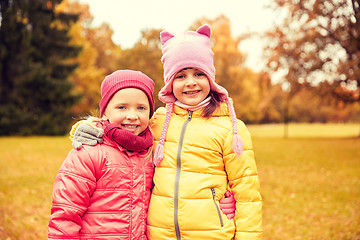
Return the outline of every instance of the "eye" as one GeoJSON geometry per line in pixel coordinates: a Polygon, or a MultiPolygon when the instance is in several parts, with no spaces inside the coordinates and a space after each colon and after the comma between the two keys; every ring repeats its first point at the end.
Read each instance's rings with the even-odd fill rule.
{"type": "Polygon", "coordinates": [[[142,111],[144,111],[148,109],[144,106],[139,106],[138,109],[142,111]]]}
{"type": "Polygon", "coordinates": [[[179,74],[174,77],[177,79],[183,79],[185,76],[185,74],[179,74]]]}
{"type": "Polygon", "coordinates": [[[194,74],[198,77],[201,77],[206,76],[203,72],[198,72],[194,74]]]}
{"type": "Polygon", "coordinates": [[[124,106],[119,106],[117,107],[119,110],[123,110],[127,108],[124,106]]]}

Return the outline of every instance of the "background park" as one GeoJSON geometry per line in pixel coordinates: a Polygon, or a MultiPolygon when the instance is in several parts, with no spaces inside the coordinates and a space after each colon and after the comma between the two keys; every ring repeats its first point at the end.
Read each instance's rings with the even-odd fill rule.
{"type": "MultiPolygon", "coordinates": [[[[238,36],[233,36],[230,19],[224,14],[211,19],[203,17],[196,20],[187,28],[193,30],[205,23],[211,25],[217,82],[229,90],[238,117],[247,124],[252,135],[264,202],[263,211],[264,239],[353,240],[360,240],[360,0],[314,0],[294,1],[272,0],[267,7],[282,13],[282,21],[267,32],[251,32],[238,36]],[[260,37],[265,41],[263,58],[266,64],[258,71],[246,65],[247,54],[252,54],[239,49],[241,43],[254,37],[260,37]]],[[[72,124],[85,116],[98,114],[97,107],[100,97],[100,84],[106,75],[118,69],[137,69],[149,75],[156,82],[155,93],[163,86],[161,58],[160,29],[143,28],[140,39],[131,47],[124,48],[112,40],[114,30],[106,23],[93,27],[91,9],[88,4],[69,0],[5,0],[0,2],[0,219],[0,240],[15,239],[24,240],[45,239],[50,212],[52,184],[59,168],[72,146],[68,134],[72,124]]],[[[156,108],[163,105],[156,99],[156,108]]]]}

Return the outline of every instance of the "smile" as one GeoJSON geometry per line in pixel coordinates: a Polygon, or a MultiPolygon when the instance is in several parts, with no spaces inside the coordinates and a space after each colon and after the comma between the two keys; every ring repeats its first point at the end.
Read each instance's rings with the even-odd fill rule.
{"type": "Polygon", "coordinates": [[[127,124],[123,124],[121,125],[123,129],[133,130],[137,128],[139,126],[137,125],[131,125],[127,124]]]}
{"type": "Polygon", "coordinates": [[[184,94],[189,95],[193,95],[198,93],[202,91],[200,90],[196,90],[194,91],[188,91],[184,92],[184,94]]]}

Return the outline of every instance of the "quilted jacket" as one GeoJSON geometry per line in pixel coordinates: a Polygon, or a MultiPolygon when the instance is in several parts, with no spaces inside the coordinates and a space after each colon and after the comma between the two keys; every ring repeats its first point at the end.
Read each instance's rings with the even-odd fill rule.
{"type": "MultiPolygon", "coordinates": [[[[148,239],[160,240],[165,239],[200,240],[221,239],[262,240],[262,201],[256,164],[250,134],[242,121],[238,120],[238,131],[244,143],[244,151],[240,157],[236,156],[232,148],[232,141],[233,135],[231,119],[226,104],[222,103],[220,108],[209,119],[205,119],[200,116],[201,110],[193,112],[175,106],[171,118],[165,144],[165,155],[160,165],[155,168],[153,189],[149,207],[147,233],[148,239]],[[220,211],[218,199],[222,199],[229,185],[236,201],[235,219],[230,220],[220,211]]],[[[158,143],[166,112],[165,108],[161,108],[156,111],[151,126],[154,132],[155,138],[154,148],[158,143]]]]}
{"type": "Polygon", "coordinates": [[[104,239],[108,240],[123,239],[147,239],[145,235],[146,229],[146,220],[154,167],[150,160],[137,153],[130,153],[123,149],[114,142],[104,136],[104,143],[94,146],[84,146],[79,150],[72,149],[63,163],[56,177],[52,194],[53,201],[49,226],[48,239],[104,239]]]}

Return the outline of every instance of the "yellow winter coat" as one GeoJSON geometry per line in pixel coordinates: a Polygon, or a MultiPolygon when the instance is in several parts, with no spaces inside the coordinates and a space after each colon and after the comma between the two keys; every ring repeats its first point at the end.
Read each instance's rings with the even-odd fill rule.
{"type": "MultiPolygon", "coordinates": [[[[238,131],[244,143],[244,151],[240,157],[236,156],[232,149],[232,140],[233,136],[232,123],[226,104],[222,103],[220,108],[216,111],[210,119],[201,118],[201,110],[190,112],[177,106],[174,107],[166,137],[164,158],[159,166],[155,167],[154,184],[149,207],[147,235],[150,240],[172,239],[193,240],[225,239],[257,240],[262,239],[262,201],[257,171],[251,139],[250,135],[244,123],[238,120],[238,131]],[[235,218],[230,220],[220,211],[218,199],[222,199],[229,185],[236,201],[236,209],[235,218]]],[[[166,112],[165,108],[159,108],[154,115],[151,125],[155,136],[155,148],[159,140],[166,112]]]]}

